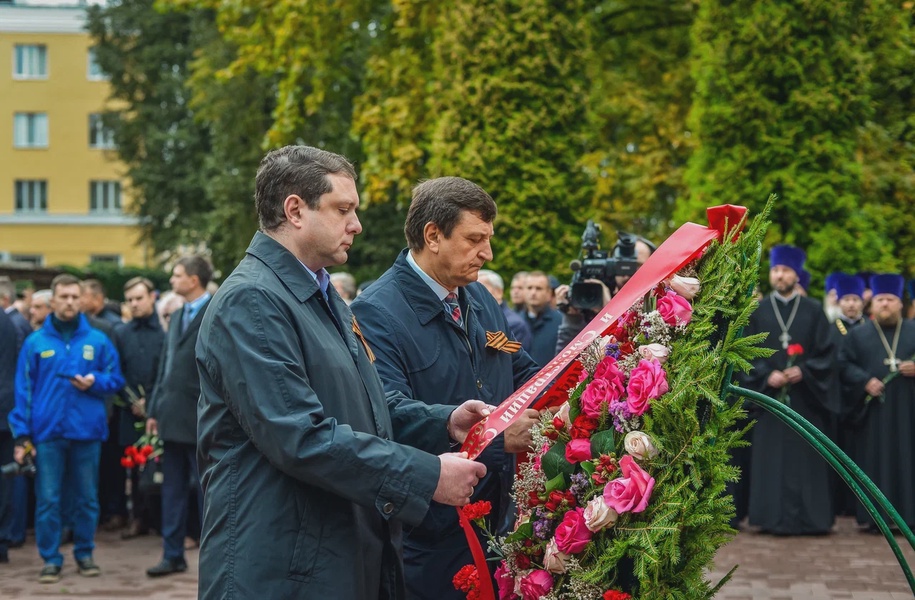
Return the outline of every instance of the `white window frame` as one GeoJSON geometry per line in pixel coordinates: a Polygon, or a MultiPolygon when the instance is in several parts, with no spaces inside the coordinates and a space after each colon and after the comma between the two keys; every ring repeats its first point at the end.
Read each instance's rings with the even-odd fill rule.
{"type": "Polygon", "coordinates": [[[123,256],[120,254],[91,254],[89,260],[89,265],[95,264],[114,265],[118,267],[123,267],[123,256]]]}
{"type": "Polygon", "coordinates": [[[43,267],[45,262],[43,254],[23,254],[9,253],[9,262],[16,263],[27,264],[36,267],[43,267]]]}
{"type": "Polygon", "coordinates": [[[121,182],[116,180],[94,180],[90,182],[89,199],[89,214],[122,214],[123,207],[122,198],[122,189],[121,182]]]}
{"type": "Polygon", "coordinates": [[[96,59],[96,51],[95,47],[89,47],[87,54],[87,79],[91,81],[104,81],[109,79],[107,75],[102,71],[96,59]]]}
{"type": "Polygon", "coordinates": [[[15,148],[47,148],[49,135],[48,117],[47,113],[41,112],[16,112],[13,117],[13,144],[15,148]]]}
{"type": "Polygon", "coordinates": [[[12,57],[13,63],[13,78],[17,80],[43,80],[48,79],[48,53],[47,46],[43,44],[14,44],[14,48],[12,57]],[[30,54],[34,53],[34,56],[28,56],[29,60],[19,61],[21,52],[30,54]],[[37,73],[31,71],[33,66],[37,67],[37,73]],[[20,72],[20,65],[24,68],[20,72]]]}
{"type": "Polygon", "coordinates": [[[14,180],[14,202],[15,212],[19,214],[43,214],[47,212],[48,194],[48,184],[47,180],[14,180]]]}
{"type": "Polygon", "coordinates": [[[93,149],[116,149],[116,145],[114,141],[114,133],[111,129],[104,126],[102,113],[91,113],[89,116],[89,147],[93,149]]]}

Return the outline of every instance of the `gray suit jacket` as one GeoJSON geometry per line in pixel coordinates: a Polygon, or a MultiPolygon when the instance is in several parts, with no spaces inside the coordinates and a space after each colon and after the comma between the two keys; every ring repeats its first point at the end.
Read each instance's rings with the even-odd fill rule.
{"type": "Polygon", "coordinates": [[[160,439],[165,441],[197,444],[197,404],[200,393],[199,377],[195,357],[195,346],[204,315],[211,301],[208,301],[197,313],[184,332],[180,332],[180,324],[186,305],[174,313],[159,362],[159,369],[152,397],[147,408],[148,415],[157,420],[160,439]]]}

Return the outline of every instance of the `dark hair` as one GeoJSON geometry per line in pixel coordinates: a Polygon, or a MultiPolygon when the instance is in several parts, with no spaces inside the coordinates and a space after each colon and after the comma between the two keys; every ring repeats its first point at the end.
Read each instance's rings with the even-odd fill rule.
{"type": "Polygon", "coordinates": [[[182,258],[178,260],[175,266],[181,265],[188,276],[197,276],[199,280],[201,287],[206,288],[213,275],[213,269],[209,262],[204,258],[198,255],[193,255],[182,258]]]}
{"type": "Polygon", "coordinates": [[[449,237],[465,211],[473,213],[486,222],[492,222],[498,213],[495,203],[488,193],[475,183],[459,177],[442,177],[422,182],[413,189],[412,199],[407,216],[404,230],[408,247],[412,250],[421,250],[424,246],[423,231],[427,223],[433,223],[440,229],[445,237],[449,237]]]}
{"type": "Polygon", "coordinates": [[[86,279],[80,283],[82,291],[86,291],[90,292],[95,295],[99,296],[104,297],[106,296],[106,292],[102,283],[97,279],[86,279]]]}
{"type": "Polygon", "coordinates": [[[68,273],[64,273],[54,277],[51,283],[50,289],[52,290],[52,295],[55,294],[58,286],[81,285],[81,281],[74,275],[68,273]]]}
{"type": "Polygon", "coordinates": [[[287,197],[294,194],[300,196],[311,210],[317,209],[322,195],[332,191],[332,185],[327,176],[331,174],[342,174],[356,180],[355,167],[343,156],[308,146],[291,145],[269,152],[261,161],[255,178],[255,205],[259,222],[259,226],[262,231],[275,231],[285,220],[283,204],[287,197]]]}
{"type": "Polygon", "coordinates": [[[142,285],[146,288],[149,293],[155,292],[155,286],[149,279],[144,277],[139,276],[129,279],[125,284],[122,291],[126,292],[134,287],[138,285],[142,285]]]}

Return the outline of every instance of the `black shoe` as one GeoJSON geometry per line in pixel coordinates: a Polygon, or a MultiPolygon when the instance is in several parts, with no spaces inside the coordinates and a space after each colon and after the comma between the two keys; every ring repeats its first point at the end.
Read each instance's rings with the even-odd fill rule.
{"type": "Polygon", "coordinates": [[[81,576],[88,577],[98,577],[101,573],[100,568],[96,565],[91,557],[87,557],[77,561],[78,571],[81,576]]]}
{"type": "Polygon", "coordinates": [[[163,558],[157,565],[147,570],[146,572],[149,577],[159,577],[177,573],[185,572],[187,569],[187,562],[183,559],[167,559],[163,558]]]}
{"type": "Polygon", "coordinates": [[[50,564],[46,564],[40,572],[38,581],[43,584],[49,584],[56,583],[60,580],[61,566],[50,564]]]}

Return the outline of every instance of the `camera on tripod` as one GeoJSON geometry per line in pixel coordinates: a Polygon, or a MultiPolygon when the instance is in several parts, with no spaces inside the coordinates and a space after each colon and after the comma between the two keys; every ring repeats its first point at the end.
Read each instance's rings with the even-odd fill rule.
{"type": "Polygon", "coordinates": [[[26,442],[24,446],[25,453],[22,464],[14,461],[0,466],[0,475],[3,478],[12,478],[20,475],[24,475],[30,477],[34,477],[37,471],[34,459],[31,453],[34,448],[30,442],[26,442]]]}
{"type": "Polygon", "coordinates": [[[637,235],[621,231],[618,232],[618,241],[611,253],[600,249],[600,225],[588,219],[582,238],[580,257],[569,264],[574,273],[569,290],[569,305],[577,309],[598,312],[604,305],[603,291],[600,284],[585,281],[593,278],[603,283],[611,291],[616,290],[616,276],[631,276],[641,266],[637,259],[636,242],[640,239],[637,235]]]}

